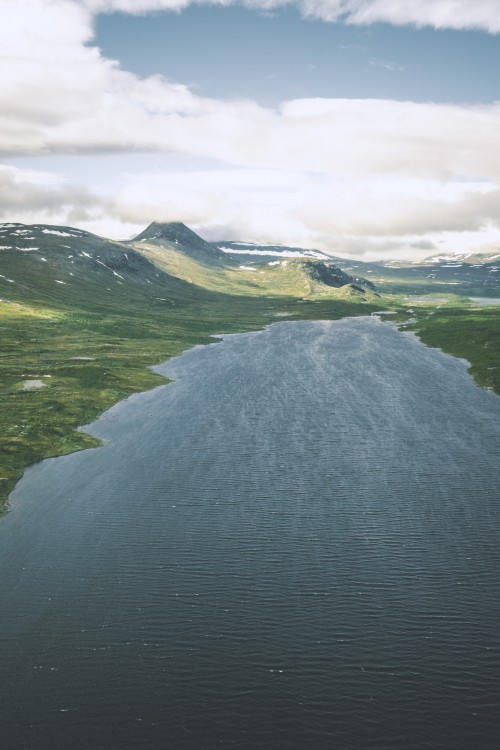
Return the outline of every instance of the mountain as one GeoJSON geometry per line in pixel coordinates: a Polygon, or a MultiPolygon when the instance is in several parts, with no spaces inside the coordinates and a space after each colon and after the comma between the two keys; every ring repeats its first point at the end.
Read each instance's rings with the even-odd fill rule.
{"type": "Polygon", "coordinates": [[[359,296],[375,290],[374,284],[358,276],[352,276],[344,272],[334,264],[332,259],[322,253],[279,246],[256,246],[249,243],[208,243],[182,223],[161,224],[154,222],[129,243],[132,247],[166,272],[201,287],[230,294],[311,297],[339,296],[333,290],[349,287],[343,294],[359,296]],[[247,266],[244,260],[253,264],[247,266]]]}
{"type": "Polygon", "coordinates": [[[177,278],[170,276],[156,266],[146,257],[129,246],[80,230],[69,227],[44,225],[2,224],[0,228],[0,296],[7,299],[16,298],[44,304],[65,303],[72,306],[80,302],[89,308],[98,309],[115,309],[120,300],[127,304],[134,299],[150,306],[159,302],[182,304],[196,297],[192,286],[177,278]]]}
{"type": "Polygon", "coordinates": [[[500,293],[500,253],[493,253],[478,255],[469,253],[463,254],[446,254],[430,257],[421,261],[389,261],[370,265],[376,284],[382,284],[384,290],[389,289],[399,292],[414,293],[416,289],[421,291],[430,290],[458,294],[462,296],[483,296],[498,297],[500,293]]]}
{"type": "Polygon", "coordinates": [[[496,250],[484,253],[473,253],[469,252],[465,253],[449,254],[443,254],[435,256],[430,256],[420,263],[427,265],[432,265],[438,263],[444,264],[449,263],[465,263],[469,265],[480,265],[486,263],[500,262],[500,252],[496,250]]]}
{"type": "Polygon", "coordinates": [[[2,270],[0,274],[0,293],[8,298],[14,287],[26,298],[40,303],[57,301],[73,304],[75,296],[96,309],[114,308],[119,299],[140,298],[148,305],[168,301],[173,304],[183,304],[198,297],[200,291],[253,297],[260,296],[311,298],[337,298],[341,288],[345,288],[341,297],[362,297],[375,291],[374,284],[357,274],[351,275],[334,264],[306,254],[302,257],[288,256],[279,260],[261,259],[259,266],[242,264],[214,245],[205,241],[182,223],[154,223],[130,241],[113,241],[82,230],[64,226],[11,224],[0,225],[0,254],[2,270]]]}
{"type": "Polygon", "coordinates": [[[213,244],[207,242],[181,222],[159,223],[154,221],[142,232],[129,242],[133,244],[142,243],[175,251],[185,255],[204,265],[210,266],[214,265],[227,264],[228,260],[227,256],[213,244]]]}
{"type": "Polygon", "coordinates": [[[126,296],[132,287],[151,303],[171,296],[179,304],[197,295],[196,288],[225,294],[251,296],[293,296],[303,298],[336,297],[340,288],[345,288],[343,294],[370,295],[375,291],[408,295],[441,293],[490,297],[500,297],[500,253],[444,255],[432,256],[420,262],[402,261],[364,262],[352,259],[332,258],[316,250],[293,247],[236,242],[209,243],[180,222],[164,223],[153,222],[134,239],[120,242],[109,240],[75,228],[62,226],[10,224],[0,225],[0,294],[8,294],[9,285],[19,284],[38,300],[70,298],[72,289],[102,307],[110,293],[126,296]],[[75,274],[80,278],[76,287],[75,274]]]}
{"type": "Polygon", "coordinates": [[[432,256],[421,261],[392,260],[373,262],[365,262],[350,258],[331,257],[318,250],[287,246],[240,242],[213,243],[232,258],[261,268],[278,259],[321,261],[328,265],[340,266],[344,273],[360,281],[350,281],[367,289],[367,278],[381,292],[409,295],[435,293],[458,294],[464,296],[498,297],[500,293],[500,253],[496,251],[481,254],[465,253],[432,256]]]}
{"type": "Polygon", "coordinates": [[[300,262],[306,273],[315,281],[328,286],[338,288],[348,285],[352,286],[356,291],[363,292],[366,290],[375,290],[375,285],[370,281],[358,276],[354,277],[344,271],[332,263],[326,263],[322,261],[315,261],[308,260],[300,262]]]}

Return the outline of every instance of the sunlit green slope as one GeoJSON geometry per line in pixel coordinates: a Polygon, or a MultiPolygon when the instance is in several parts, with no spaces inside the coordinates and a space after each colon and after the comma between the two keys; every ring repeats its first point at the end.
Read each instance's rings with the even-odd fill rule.
{"type": "Polygon", "coordinates": [[[204,288],[233,295],[258,296],[289,296],[312,299],[373,299],[375,291],[374,285],[365,279],[347,274],[334,264],[314,259],[284,259],[255,263],[240,263],[223,252],[215,244],[206,242],[182,224],[177,223],[167,224],[153,223],[129,244],[165,272],[204,288]]]}

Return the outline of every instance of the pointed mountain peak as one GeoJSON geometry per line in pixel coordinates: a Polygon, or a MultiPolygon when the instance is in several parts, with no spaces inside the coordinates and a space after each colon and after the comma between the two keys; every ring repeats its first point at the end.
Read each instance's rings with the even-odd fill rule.
{"type": "Polygon", "coordinates": [[[205,241],[198,235],[181,222],[152,222],[145,230],[135,237],[133,241],[148,240],[165,241],[188,245],[193,244],[205,244],[205,241]]]}
{"type": "Polygon", "coordinates": [[[147,228],[133,239],[132,242],[146,242],[161,245],[165,242],[184,254],[192,257],[199,261],[211,264],[219,262],[227,263],[227,259],[224,253],[207,242],[188,227],[181,222],[152,222],[147,228]]]}

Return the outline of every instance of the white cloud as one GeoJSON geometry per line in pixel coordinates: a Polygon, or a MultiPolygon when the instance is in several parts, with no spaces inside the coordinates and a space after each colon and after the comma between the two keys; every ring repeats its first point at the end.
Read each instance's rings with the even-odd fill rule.
{"type": "MultiPolygon", "coordinates": [[[[500,33],[500,12],[498,0],[249,0],[244,0],[239,4],[252,8],[263,10],[270,10],[288,5],[296,5],[305,16],[320,18],[326,21],[365,25],[382,22],[399,25],[429,26],[440,29],[481,29],[493,33],[500,33]]],[[[233,0],[83,0],[84,4],[94,12],[109,12],[115,10],[138,14],[153,10],[181,10],[196,1],[214,5],[226,5],[238,4],[233,0]]]]}
{"type": "Polygon", "coordinates": [[[491,183],[451,182],[445,185],[435,180],[403,180],[398,178],[346,179],[284,170],[236,170],[232,169],[158,175],[139,174],[130,177],[123,189],[114,194],[109,210],[119,218],[145,223],[155,220],[171,221],[182,215],[185,221],[208,228],[215,216],[217,225],[245,224],[251,234],[267,235],[279,224],[288,231],[287,243],[316,232],[322,235],[330,234],[393,236],[454,230],[473,230],[489,224],[500,223],[500,191],[491,183]]]}
{"type": "Polygon", "coordinates": [[[329,184],[302,203],[297,215],[306,225],[323,234],[336,233],[349,235],[391,237],[422,234],[427,235],[438,232],[479,230],[492,224],[500,227],[500,190],[490,183],[476,183],[451,182],[444,184],[430,180],[377,179],[329,184]]]}
{"type": "Polygon", "coordinates": [[[17,0],[5,0],[0,7],[0,25],[6,39],[2,40],[2,82],[0,86],[0,154],[22,154],[166,151],[215,158],[238,166],[321,171],[340,175],[398,174],[446,178],[452,174],[481,175],[500,178],[500,104],[473,107],[377,100],[302,99],[283,103],[278,110],[269,110],[250,101],[223,101],[197,97],[185,85],[172,83],[157,75],[142,79],[121,69],[117,63],[103,58],[95,47],[87,46],[92,33],[90,17],[68,0],[24,0],[22,10],[17,0]]]}
{"type": "Polygon", "coordinates": [[[455,181],[444,185],[435,180],[402,180],[398,178],[342,179],[317,174],[283,170],[237,169],[122,175],[123,187],[117,192],[94,192],[83,186],[62,182],[55,174],[0,167],[0,201],[3,207],[0,217],[2,221],[43,222],[78,226],[107,236],[122,238],[131,236],[152,220],[182,220],[210,239],[241,239],[317,248],[334,255],[359,255],[366,259],[378,257],[425,257],[435,249],[450,251],[500,244],[500,192],[492,183],[455,181]]]}
{"type": "Polygon", "coordinates": [[[53,174],[31,170],[23,170],[10,166],[0,165],[0,221],[18,220],[24,223],[41,222],[68,223],[86,221],[96,212],[101,212],[102,199],[85,186],[66,183],[53,174]]]}
{"type": "MultiPolygon", "coordinates": [[[[430,26],[440,29],[482,29],[497,34],[500,30],[499,0],[417,0],[318,0],[319,9],[317,14],[321,17],[328,17],[328,9],[332,7],[335,19],[344,18],[348,23],[359,24],[370,24],[378,22],[384,22],[396,25],[430,26]]],[[[303,0],[307,5],[311,0],[303,0]]],[[[313,8],[316,3],[312,0],[313,8]]]]}
{"type": "MultiPolygon", "coordinates": [[[[142,78],[121,69],[117,62],[105,59],[92,44],[92,12],[119,8],[136,12],[183,5],[159,0],[86,0],[78,3],[66,0],[4,0],[0,5],[2,76],[0,83],[0,154],[13,155],[168,152],[215,159],[228,165],[224,170],[124,177],[122,189],[113,194],[88,186],[61,182],[52,176],[9,168],[0,169],[0,196],[5,220],[69,222],[121,236],[153,219],[179,219],[196,226],[207,235],[307,245],[342,254],[373,248],[379,252],[417,252],[419,243],[455,242],[458,234],[492,240],[499,225],[500,155],[500,104],[469,106],[375,100],[304,99],[285,102],[277,109],[267,109],[251,101],[223,101],[199,97],[182,84],[173,83],[160,76],[142,78]]],[[[455,5],[457,18],[466,17],[453,2],[416,3],[362,2],[304,2],[303,12],[358,22],[381,19],[380,13],[400,13],[420,12],[420,21],[441,6],[441,19],[447,18],[445,11],[455,5]]],[[[278,3],[257,0],[249,4],[268,8],[278,3]]],[[[493,3],[477,3],[485,12],[493,3]]]]}

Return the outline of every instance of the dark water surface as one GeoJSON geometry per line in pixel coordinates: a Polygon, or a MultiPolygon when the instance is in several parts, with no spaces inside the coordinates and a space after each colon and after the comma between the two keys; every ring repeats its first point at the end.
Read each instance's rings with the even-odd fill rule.
{"type": "Polygon", "coordinates": [[[499,593],[500,399],[474,386],[464,363],[428,348],[386,323],[367,318],[328,322],[281,322],[262,332],[225,337],[224,343],[194,349],[159,368],[176,382],[118,404],[90,428],[106,442],[102,448],[44,462],[30,469],[11,496],[11,512],[0,521],[0,659],[3,691],[0,700],[0,742],[2,749],[58,750],[143,748],[203,750],[219,747],[317,749],[497,748],[500,725],[499,593]]]}

